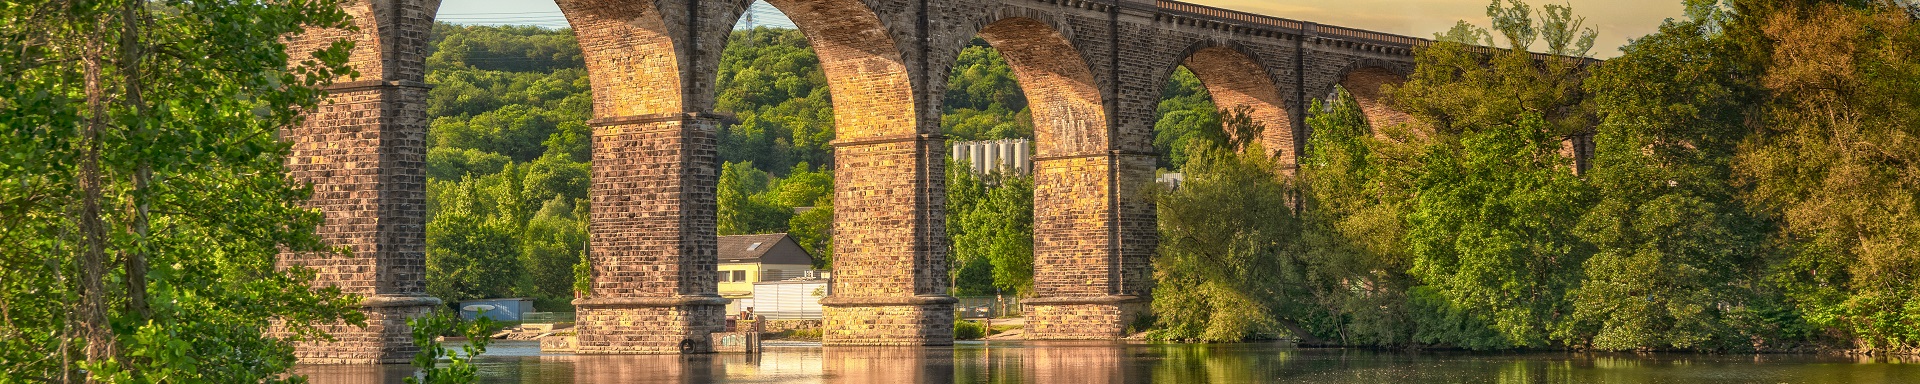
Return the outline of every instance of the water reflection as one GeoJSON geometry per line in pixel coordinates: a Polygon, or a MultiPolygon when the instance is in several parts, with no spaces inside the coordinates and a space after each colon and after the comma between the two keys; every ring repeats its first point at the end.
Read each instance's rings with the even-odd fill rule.
{"type": "MultiPolygon", "coordinates": [[[[815,344],[775,344],[759,355],[572,356],[539,354],[536,344],[500,341],[479,362],[480,373],[485,383],[1092,383],[1199,382],[1226,383],[1662,383],[1699,384],[1765,382],[1820,383],[1920,383],[1920,365],[1907,362],[1795,355],[1743,356],[1681,355],[1405,353],[1330,349],[1294,349],[1272,344],[1194,345],[1087,342],[1022,342],[966,343],[955,347],[823,348],[815,344]]],[[[298,370],[317,383],[399,383],[413,372],[409,366],[303,366],[298,370]]]]}

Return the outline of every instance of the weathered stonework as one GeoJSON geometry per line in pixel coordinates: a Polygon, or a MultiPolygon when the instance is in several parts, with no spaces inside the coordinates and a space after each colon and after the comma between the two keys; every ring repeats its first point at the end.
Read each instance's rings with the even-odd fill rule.
{"type": "MultiPolygon", "coordinates": [[[[1423,40],[1168,1],[948,0],[768,0],[798,24],[820,56],[835,106],[835,277],[825,304],[824,342],[829,345],[951,345],[954,299],[948,296],[944,143],[939,119],[948,75],[960,51],[976,37],[987,39],[1006,56],[1034,109],[1036,140],[1035,296],[1029,303],[1029,337],[1041,339],[1117,338],[1145,311],[1151,294],[1151,257],[1156,247],[1153,121],[1162,88],[1177,66],[1192,68],[1222,108],[1244,108],[1267,129],[1259,140],[1291,169],[1311,133],[1304,123],[1309,103],[1342,85],[1353,93],[1376,126],[1412,121],[1386,104],[1383,86],[1403,81],[1423,40]]],[[[587,354],[708,352],[723,323],[715,250],[716,132],[726,118],[712,114],[720,56],[733,26],[752,0],[557,0],[581,43],[595,96],[590,256],[594,271],[591,296],[578,301],[579,352],[587,354]]],[[[310,51],[332,38],[358,41],[353,62],[374,80],[349,79],[304,126],[287,131],[296,148],[289,162],[295,176],[316,181],[314,206],[329,213],[323,235],[363,256],[289,255],[286,262],[319,268],[324,283],[385,300],[422,300],[425,126],[424,51],[437,0],[365,0],[348,6],[362,27],[357,31],[318,31],[295,41],[296,51],[310,51]]],[[[426,307],[368,307],[380,324],[330,347],[302,347],[314,359],[385,361],[410,351],[397,320],[426,307]]]]}
{"type": "Polygon", "coordinates": [[[592,276],[591,297],[576,300],[579,354],[694,353],[712,352],[709,334],[724,331],[724,306],[728,301],[717,294],[718,270],[717,239],[715,234],[716,130],[722,121],[712,115],[666,115],[595,119],[590,219],[592,276]]]}
{"type": "Polygon", "coordinates": [[[724,331],[724,304],[653,306],[658,304],[613,304],[585,300],[576,302],[577,318],[580,325],[574,352],[581,354],[648,354],[709,353],[715,351],[709,335],[724,331]]]}
{"type": "Polygon", "coordinates": [[[1148,307],[1144,298],[1132,296],[1115,296],[1079,299],[1030,300],[1024,303],[1027,307],[1026,330],[1029,339],[1058,340],[1108,340],[1126,337],[1128,329],[1148,307]]]}
{"type": "Polygon", "coordinates": [[[442,303],[437,299],[421,296],[408,297],[386,296],[378,296],[365,302],[361,310],[366,317],[364,328],[343,324],[324,325],[320,327],[335,338],[335,342],[323,343],[301,343],[296,345],[296,354],[302,364],[403,364],[409,362],[418,349],[412,342],[411,328],[406,323],[407,319],[428,314],[442,303]]]}
{"type": "Polygon", "coordinates": [[[301,362],[328,364],[406,363],[416,351],[406,320],[442,304],[425,294],[425,164],[427,121],[424,59],[427,34],[438,6],[438,0],[368,1],[350,4],[346,10],[355,17],[359,31],[321,30],[292,37],[288,46],[294,62],[340,39],[357,43],[349,61],[363,78],[340,78],[329,88],[330,98],[308,114],[302,125],[286,129],[282,134],[293,144],[287,163],[292,179],[313,182],[314,195],[307,205],[321,211],[326,219],[317,232],[328,244],[347,248],[353,254],[306,253],[282,255],[282,264],[308,267],[318,272],[316,284],[363,296],[366,328],[340,324],[318,325],[337,340],[333,342],[302,342],[294,350],[301,362]]]}

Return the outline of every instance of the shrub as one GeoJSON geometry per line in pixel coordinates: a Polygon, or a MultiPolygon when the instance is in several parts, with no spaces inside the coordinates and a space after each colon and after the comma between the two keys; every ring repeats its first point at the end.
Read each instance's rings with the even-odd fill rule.
{"type": "Polygon", "coordinates": [[[955,339],[960,340],[973,340],[983,338],[986,334],[986,329],[981,325],[974,322],[963,320],[957,320],[954,327],[955,333],[955,339]]]}

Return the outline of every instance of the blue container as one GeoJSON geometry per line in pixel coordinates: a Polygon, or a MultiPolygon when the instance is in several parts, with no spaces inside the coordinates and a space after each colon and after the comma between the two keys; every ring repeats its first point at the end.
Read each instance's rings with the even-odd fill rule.
{"type": "Polygon", "coordinates": [[[533,300],[524,298],[505,298],[501,299],[489,299],[464,301],[458,302],[458,307],[461,317],[466,320],[473,320],[483,316],[496,321],[522,321],[523,315],[528,312],[534,312],[533,300]]]}

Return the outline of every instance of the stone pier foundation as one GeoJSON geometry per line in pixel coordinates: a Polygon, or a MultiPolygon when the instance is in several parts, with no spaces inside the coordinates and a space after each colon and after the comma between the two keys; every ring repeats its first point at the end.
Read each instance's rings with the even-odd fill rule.
{"type": "Polygon", "coordinates": [[[712,114],[671,114],[596,119],[594,125],[590,261],[593,277],[590,297],[576,300],[579,354],[660,354],[713,352],[710,334],[724,331],[726,299],[717,294],[718,271],[715,191],[718,175],[715,134],[723,119],[712,114]]]}
{"type": "Polygon", "coordinates": [[[652,303],[613,299],[576,301],[577,319],[578,324],[595,324],[592,332],[583,331],[579,334],[576,352],[582,354],[646,354],[713,353],[714,349],[708,335],[725,331],[725,298],[715,297],[675,299],[652,303]]]}
{"type": "Polygon", "coordinates": [[[1148,310],[1151,273],[1150,258],[1157,245],[1151,188],[1157,188],[1153,181],[1154,157],[1116,150],[1104,153],[1063,156],[1045,159],[1036,165],[1035,257],[1034,298],[1024,300],[1027,319],[1026,336],[1032,340],[1097,340],[1124,338],[1139,316],[1148,310]]]}
{"type": "Polygon", "coordinates": [[[946,294],[948,286],[944,224],[944,136],[909,134],[837,141],[834,275],[829,296],[821,300],[824,315],[823,344],[831,346],[914,345],[951,345],[953,341],[954,305],[958,300],[946,294]]]}
{"type": "Polygon", "coordinates": [[[1024,302],[1027,313],[1026,331],[1030,339],[1047,340],[1108,340],[1127,337],[1129,329],[1142,313],[1146,312],[1149,303],[1145,299],[1129,296],[1117,296],[1079,300],[1065,299],[1044,300],[1032,299],[1024,302]]]}

